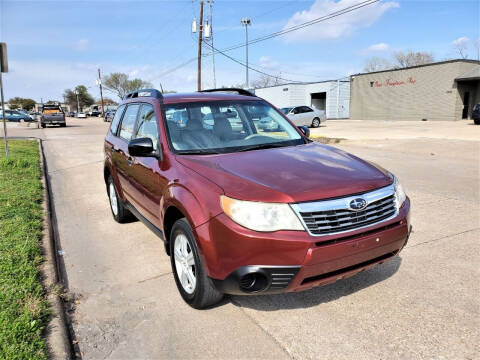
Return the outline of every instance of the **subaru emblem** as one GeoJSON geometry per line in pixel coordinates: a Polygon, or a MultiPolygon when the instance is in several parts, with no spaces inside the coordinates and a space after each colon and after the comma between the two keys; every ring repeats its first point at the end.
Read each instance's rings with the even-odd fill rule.
{"type": "Polygon", "coordinates": [[[351,210],[358,211],[362,210],[367,206],[367,202],[365,199],[361,198],[357,198],[350,201],[349,206],[351,210]]]}

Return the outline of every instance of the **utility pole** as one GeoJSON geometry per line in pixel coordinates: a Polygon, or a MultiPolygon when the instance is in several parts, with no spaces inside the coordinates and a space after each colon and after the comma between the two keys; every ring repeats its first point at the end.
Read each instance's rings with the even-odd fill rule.
{"type": "Polygon", "coordinates": [[[204,1],[200,1],[200,11],[199,26],[198,47],[198,53],[197,74],[197,91],[201,91],[202,86],[201,77],[201,64],[202,52],[203,30],[203,13],[204,1]]]}
{"type": "Polygon", "coordinates": [[[210,37],[212,53],[212,60],[213,80],[213,88],[216,88],[216,81],[215,60],[215,50],[214,46],[213,29],[213,18],[212,14],[213,10],[213,0],[208,0],[210,12],[209,16],[210,26],[210,37]]]}
{"type": "Polygon", "coordinates": [[[248,27],[251,23],[251,19],[249,18],[242,18],[241,21],[242,25],[246,26],[245,27],[245,32],[246,40],[245,44],[246,50],[246,89],[250,88],[249,87],[249,78],[248,51],[248,27]]]}
{"type": "Polygon", "coordinates": [[[79,108],[79,98],[78,96],[79,94],[77,89],[75,89],[74,94],[75,92],[77,103],[77,116],[80,111],[79,108]]]}
{"type": "Polygon", "coordinates": [[[100,90],[101,101],[102,111],[102,118],[105,118],[104,107],[103,93],[102,88],[101,75],[100,68],[98,68],[98,82],[100,90]]]}

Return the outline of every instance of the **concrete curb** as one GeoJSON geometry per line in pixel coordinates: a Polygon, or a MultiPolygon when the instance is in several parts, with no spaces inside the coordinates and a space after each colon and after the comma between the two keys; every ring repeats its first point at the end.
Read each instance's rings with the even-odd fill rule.
{"type": "Polygon", "coordinates": [[[71,360],[73,353],[63,303],[59,295],[59,284],[61,286],[58,268],[57,255],[57,249],[52,221],[51,202],[50,185],[48,181],[48,175],[46,162],[41,139],[36,139],[39,146],[40,160],[40,164],[42,176],[41,181],[44,189],[43,194],[43,210],[44,214],[42,247],[46,260],[41,269],[44,284],[47,291],[47,298],[50,304],[51,312],[51,318],[47,326],[46,332],[48,357],[52,359],[65,360],[71,360]]]}

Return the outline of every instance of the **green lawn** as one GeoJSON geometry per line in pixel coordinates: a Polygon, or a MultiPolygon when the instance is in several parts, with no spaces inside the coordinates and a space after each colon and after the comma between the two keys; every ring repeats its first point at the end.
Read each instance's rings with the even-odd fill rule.
{"type": "Polygon", "coordinates": [[[5,159],[4,142],[0,140],[0,359],[46,359],[46,344],[44,338],[44,333],[48,318],[48,306],[40,277],[39,268],[43,260],[41,247],[42,231],[42,185],[40,181],[40,173],[38,142],[34,141],[20,140],[9,141],[10,149],[10,157],[5,159]]]}

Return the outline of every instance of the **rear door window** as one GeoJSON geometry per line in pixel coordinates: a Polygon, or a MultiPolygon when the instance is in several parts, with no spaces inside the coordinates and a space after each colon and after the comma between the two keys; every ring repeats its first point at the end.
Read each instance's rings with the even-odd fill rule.
{"type": "Polygon", "coordinates": [[[301,112],[303,113],[312,112],[314,111],[310,108],[306,106],[302,106],[301,108],[301,112]]]}
{"type": "Polygon", "coordinates": [[[127,141],[131,140],[134,132],[136,120],[140,106],[139,104],[132,104],[128,105],[122,120],[120,128],[120,134],[119,132],[120,137],[127,141]]]}
{"type": "Polygon", "coordinates": [[[111,133],[115,135],[117,134],[118,126],[124,110],[125,106],[126,105],[119,106],[112,121],[110,129],[111,133]]]}

